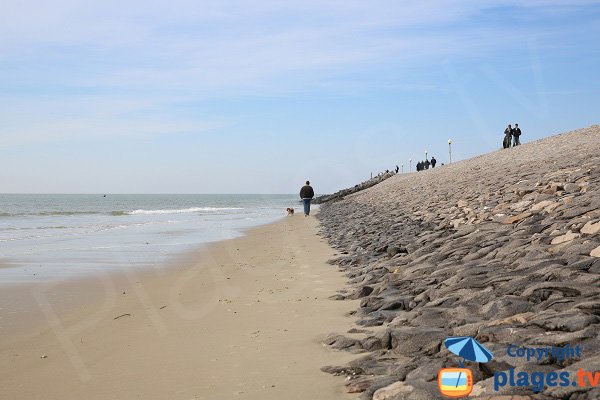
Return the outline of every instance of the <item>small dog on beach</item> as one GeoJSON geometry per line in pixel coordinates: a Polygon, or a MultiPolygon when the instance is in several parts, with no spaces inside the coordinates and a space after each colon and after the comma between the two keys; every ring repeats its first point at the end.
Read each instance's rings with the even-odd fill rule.
{"type": "Polygon", "coordinates": [[[286,211],[287,211],[287,215],[293,215],[294,213],[294,208],[287,208],[286,211]]]}

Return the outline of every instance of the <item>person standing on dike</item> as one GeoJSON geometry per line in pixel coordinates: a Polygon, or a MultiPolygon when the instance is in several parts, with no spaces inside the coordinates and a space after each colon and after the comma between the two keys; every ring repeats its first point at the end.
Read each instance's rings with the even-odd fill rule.
{"type": "Polygon", "coordinates": [[[504,135],[505,135],[503,142],[503,148],[510,148],[511,146],[512,134],[513,130],[510,123],[504,131],[504,135]]]}
{"type": "Polygon", "coordinates": [[[300,191],[300,198],[302,199],[304,207],[304,212],[305,216],[309,216],[310,212],[310,207],[311,201],[314,196],[314,192],[312,187],[310,186],[310,182],[308,181],[307,180],[305,186],[302,187],[300,191]]]}
{"type": "Polygon", "coordinates": [[[515,126],[512,131],[513,141],[513,147],[520,145],[520,139],[521,131],[518,125],[518,123],[516,123],[515,126]]]}

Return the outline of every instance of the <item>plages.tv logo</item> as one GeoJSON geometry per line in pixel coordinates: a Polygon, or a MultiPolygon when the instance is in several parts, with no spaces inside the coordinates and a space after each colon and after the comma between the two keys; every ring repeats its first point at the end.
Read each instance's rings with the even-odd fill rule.
{"type": "Polygon", "coordinates": [[[462,397],[469,395],[473,388],[473,375],[470,369],[464,367],[464,361],[478,362],[483,363],[490,361],[493,357],[493,354],[481,344],[471,337],[449,337],[444,340],[444,344],[450,352],[462,358],[459,368],[444,368],[438,371],[438,387],[442,395],[455,398],[462,397]]]}

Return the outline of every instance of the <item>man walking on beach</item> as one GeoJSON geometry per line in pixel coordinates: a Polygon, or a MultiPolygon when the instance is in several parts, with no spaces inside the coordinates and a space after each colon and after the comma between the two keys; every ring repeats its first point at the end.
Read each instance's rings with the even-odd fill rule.
{"type": "Polygon", "coordinates": [[[302,187],[300,191],[300,196],[303,202],[304,208],[304,213],[307,217],[310,213],[310,205],[311,201],[314,196],[314,192],[312,187],[310,186],[310,182],[308,181],[307,180],[305,186],[302,187]]]}
{"type": "Polygon", "coordinates": [[[516,122],[515,127],[512,131],[513,141],[513,147],[515,146],[520,145],[520,139],[521,131],[517,123],[516,122]]]}
{"type": "Polygon", "coordinates": [[[435,166],[437,162],[437,159],[436,161],[435,157],[432,156],[431,161],[431,167],[434,168],[435,168],[435,166]]]}

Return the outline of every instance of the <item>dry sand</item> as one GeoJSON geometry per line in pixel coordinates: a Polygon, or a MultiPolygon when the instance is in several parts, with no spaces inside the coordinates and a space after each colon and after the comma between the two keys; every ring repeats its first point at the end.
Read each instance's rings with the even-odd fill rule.
{"type": "Polygon", "coordinates": [[[343,392],[342,377],[333,377],[320,371],[321,366],[329,364],[343,365],[354,357],[348,354],[325,349],[320,342],[327,333],[345,331],[354,324],[345,314],[358,306],[355,302],[337,302],[327,299],[346,282],[337,269],[325,263],[335,252],[316,235],[317,220],[298,215],[251,230],[244,237],[208,245],[202,250],[178,260],[177,267],[152,271],[143,274],[103,275],[81,281],[69,281],[56,284],[3,288],[1,297],[0,398],[5,399],[327,399],[353,398],[343,392]]]}

